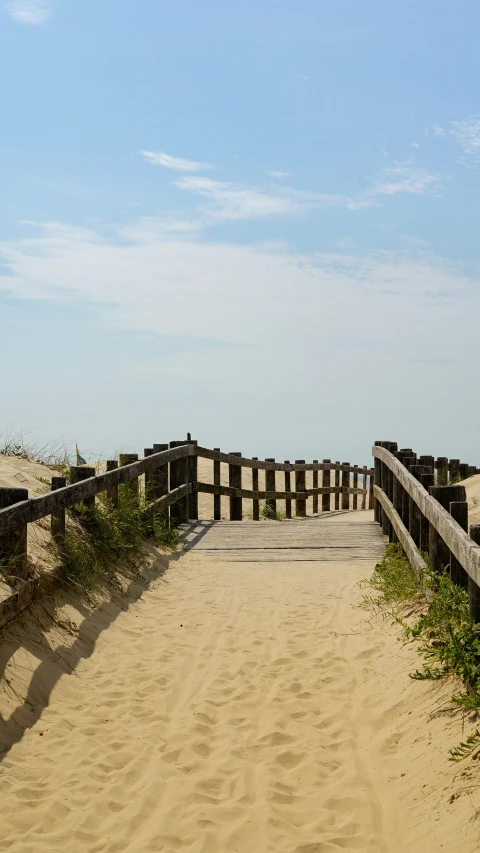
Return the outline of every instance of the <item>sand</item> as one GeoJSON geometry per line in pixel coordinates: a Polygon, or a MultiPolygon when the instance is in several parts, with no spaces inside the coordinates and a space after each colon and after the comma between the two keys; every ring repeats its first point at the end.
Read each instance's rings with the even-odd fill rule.
{"type": "Polygon", "coordinates": [[[159,556],[143,582],[131,582],[128,600],[117,592],[93,612],[72,599],[61,601],[54,624],[43,606],[6,631],[0,649],[0,660],[9,681],[0,692],[1,746],[6,750],[1,767],[1,849],[15,853],[92,853],[182,851],[193,853],[338,853],[342,851],[437,853],[441,849],[474,853],[480,844],[480,822],[471,819],[480,805],[480,794],[467,788],[480,782],[475,762],[449,765],[447,751],[462,738],[462,718],[438,715],[452,687],[411,682],[406,673],[417,665],[415,648],[397,643],[398,629],[386,623],[368,624],[366,613],[355,606],[362,595],[357,582],[372,570],[366,563],[296,563],[239,563],[210,560],[193,551],[172,560],[159,556]]]}
{"type": "Polygon", "coordinates": [[[480,524],[480,474],[477,474],[461,482],[466,488],[467,499],[469,506],[469,524],[480,524]]]}
{"type": "MultiPolygon", "coordinates": [[[[399,626],[370,619],[358,605],[362,594],[358,581],[372,574],[373,560],[322,562],[229,562],[193,551],[169,558],[151,549],[152,564],[141,579],[123,581],[129,588],[103,596],[96,608],[64,594],[58,596],[56,611],[50,601],[42,603],[4,631],[0,645],[0,849],[14,853],[342,853],[437,853],[442,850],[472,853],[480,848],[480,770],[475,759],[457,765],[448,762],[448,751],[478,724],[446,712],[453,685],[415,682],[407,676],[420,662],[414,646],[398,643],[399,626]]],[[[371,512],[348,515],[353,522],[371,523],[371,512]]]]}

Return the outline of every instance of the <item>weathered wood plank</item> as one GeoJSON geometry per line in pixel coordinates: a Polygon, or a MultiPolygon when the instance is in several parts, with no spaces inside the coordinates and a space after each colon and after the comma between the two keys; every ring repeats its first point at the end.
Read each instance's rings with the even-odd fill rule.
{"type": "MultiPolygon", "coordinates": [[[[214,520],[221,520],[221,496],[220,492],[213,492],[214,496],[214,520]]],[[[220,461],[214,460],[213,463],[213,478],[215,486],[220,486],[221,482],[221,476],[220,461]]]]}
{"type": "Polygon", "coordinates": [[[376,446],[371,449],[375,458],[379,458],[387,464],[400,481],[407,494],[413,499],[423,514],[434,528],[471,578],[480,586],[480,548],[442,506],[431,496],[427,492],[392,454],[383,448],[376,446]]]}
{"type": "MultiPolygon", "coordinates": [[[[187,483],[188,475],[187,463],[188,459],[187,455],[183,455],[176,460],[171,461],[169,467],[169,492],[174,491],[181,486],[187,483]]],[[[187,498],[183,496],[171,505],[170,514],[171,523],[176,526],[186,521],[188,517],[188,513],[187,498]]],[[[169,443],[170,448],[176,448],[184,446],[195,447],[185,440],[174,440],[169,443]]]]}
{"type": "MultiPolygon", "coordinates": [[[[318,514],[318,495],[314,492],[312,504],[312,511],[314,515],[318,514]]],[[[313,469],[312,482],[313,490],[318,489],[318,470],[313,469]]],[[[313,460],[313,464],[317,464],[319,460],[313,460]]]]}
{"type": "Polygon", "coordinates": [[[389,499],[379,486],[374,484],[374,495],[381,505],[383,510],[388,517],[396,533],[397,538],[418,578],[421,582],[426,568],[426,563],[417,548],[413,539],[404,524],[399,514],[389,499]]]}
{"type": "MultiPolygon", "coordinates": [[[[299,463],[270,463],[266,461],[244,457],[240,457],[237,459],[234,455],[198,446],[196,450],[197,455],[203,458],[220,461],[225,463],[238,465],[254,469],[265,470],[272,467],[275,471],[314,471],[335,470],[335,463],[307,463],[303,462],[299,463]]],[[[354,465],[348,467],[349,473],[354,473],[354,465]]]]}
{"type": "MultiPolygon", "coordinates": [[[[306,517],[306,495],[304,494],[306,491],[306,469],[299,467],[295,469],[295,488],[296,492],[305,495],[296,498],[295,513],[296,517],[306,517]]],[[[304,460],[296,460],[296,465],[304,465],[304,460]]]]}
{"type": "MultiPolygon", "coordinates": [[[[269,467],[265,469],[265,491],[275,493],[276,481],[276,473],[274,467],[269,467]]],[[[277,511],[276,498],[269,498],[266,502],[266,510],[269,515],[275,516],[277,511]]],[[[275,458],[267,458],[264,460],[268,463],[275,463],[275,458]]],[[[318,472],[317,477],[318,479],[318,472]]]]}
{"type": "MultiPolygon", "coordinates": [[[[336,490],[334,486],[327,489],[321,488],[290,492],[280,491],[252,490],[208,483],[198,482],[193,484],[193,489],[197,491],[209,494],[250,499],[255,500],[301,500],[311,497],[315,494],[322,495],[325,493],[331,494],[337,492],[342,493],[342,489],[336,490]]],[[[349,494],[355,494],[360,495],[364,493],[364,489],[357,489],[349,488],[349,494]]]]}
{"type": "MultiPolygon", "coordinates": [[[[325,468],[324,467],[322,475],[322,489],[330,489],[331,483],[331,469],[325,468]]],[[[331,492],[324,491],[322,494],[322,512],[330,512],[330,507],[331,501],[330,496],[331,492]]],[[[326,465],[331,464],[331,459],[324,459],[322,464],[326,465]]]]}
{"type": "MultiPolygon", "coordinates": [[[[230,521],[242,521],[243,514],[242,497],[238,492],[241,492],[242,476],[242,468],[239,464],[229,463],[229,486],[232,490],[230,497],[230,521]]],[[[241,452],[233,452],[228,455],[234,459],[237,457],[241,457],[241,452]]]]}
{"type": "MultiPolygon", "coordinates": [[[[27,520],[25,519],[14,528],[9,530],[0,537],[0,563],[5,574],[25,578],[27,571],[27,520]]],[[[13,507],[20,505],[28,498],[28,490],[23,488],[17,488],[1,487],[0,492],[0,508],[13,507]]]]}
{"type": "MultiPolygon", "coordinates": [[[[54,511],[51,515],[51,533],[52,537],[58,546],[62,547],[65,543],[66,519],[65,508],[61,507],[54,511]]],[[[51,483],[51,490],[55,491],[66,486],[67,482],[65,477],[57,476],[52,476],[51,483]]]]}
{"type": "MultiPolygon", "coordinates": [[[[290,471],[285,471],[284,479],[285,479],[284,486],[285,484],[285,492],[288,493],[291,491],[291,475],[290,471]]],[[[288,498],[285,500],[285,504],[286,518],[291,520],[292,516],[292,500],[288,498]]],[[[290,465],[289,460],[285,460],[285,465],[290,465]]],[[[257,489],[258,487],[258,475],[257,477],[257,489]]],[[[253,471],[252,476],[253,476],[253,471]]]]}

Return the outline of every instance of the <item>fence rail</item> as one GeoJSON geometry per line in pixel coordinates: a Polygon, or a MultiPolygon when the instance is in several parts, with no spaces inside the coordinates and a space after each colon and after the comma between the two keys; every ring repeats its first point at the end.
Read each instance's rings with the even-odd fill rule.
{"type": "Polygon", "coordinates": [[[50,515],[52,536],[60,545],[65,534],[65,510],[82,502],[86,507],[94,507],[96,496],[103,492],[116,507],[119,499],[118,489],[121,485],[138,483],[139,478],[144,476],[144,507],[147,512],[159,511],[174,524],[198,519],[198,493],[212,494],[214,499],[214,519],[220,519],[220,497],[230,498],[230,520],[243,519],[243,500],[252,501],[254,520],[260,520],[259,501],[266,501],[270,510],[276,513],[276,500],[285,501],[287,519],[292,516],[292,502],[295,502],[295,515],[306,516],[307,500],[313,498],[313,511],[318,513],[318,500],[321,495],[321,511],[330,511],[333,496],[334,509],[350,509],[350,495],[353,509],[358,509],[358,495],[363,497],[361,509],[373,507],[373,470],[366,467],[353,466],[348,462],[314,461],[310,463],[301,460],[279,463],[272,459],[262,460],[244,457],[239,453],[226,453],[201,447],[188,436],[187,440],[154,445],[146,449],[144,458],[139,460],[137,454],[121,454],[119,460],[108,460],[106,473],[96,474],[94,468],[87,466],[71,467],[69,486],[63,477],[52,477],[51,493],[29,499],[26,489],[0,489],[0,564],[8,564],[9,574],[21,579],[27,576],[26,546],[28,525],[50,515]],[[198,481],[198,457],[213,461],[213,483],[198,481]],[[242,487],[242,471],[251,468],[253,489],[242,487]],[[229,486],[220,483],[220,467],[222,463],[228,465],[229,486]],[[283,490],[277,489],[276,476],[283,471],[285,481],[283,490]],[[265,489],[259,489],[258,470],[265,470],[265,489]],[[313,488],[306,488],[306,474],[313,471],[313,488]],[[322,484],[318,485],[318,471],[322,471],[322,484]],[[363,479],[363,488],[359,488],[359,474],[363,479]],[[291,482],[291,473],[295,476],[294,489],[291,482]]]}
{"type": "Polygon", "coordinates": [[[427,566],[423,554],[428,553],[430,568],[438,572],[448,570],[453,581],[469,591],[470,613],[476,622],[480,622],[480,525],[471,525],[468,533],[468,506],[465,487],[457,482],[463,472],[466,478],[477,472],[478,468],[441,457],[435,462],[432,456],[418,458],[431,464],[417,464],[418,459],[411,449],[399,450],[395,442],[377,442],[372,450],[375,462],[374,508],[375,518],[391,541],[399,541],[414,569],[421,577],[427,566]],[[437,484],[433,476],[437,470],[437,484]]]}

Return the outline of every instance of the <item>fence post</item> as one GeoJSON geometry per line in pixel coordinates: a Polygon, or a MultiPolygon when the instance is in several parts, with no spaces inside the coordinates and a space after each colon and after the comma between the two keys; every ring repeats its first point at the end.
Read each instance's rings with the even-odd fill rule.
{"type": "MultiPolygon", "coordinates": [[[[285,504],[286,518],[291,520],[292,516],[292,503],[291,499],[286,499],[285,504]]],[[[291,471],[285,471],[285,492],[291,492],[291,471]]],[[[289,465],[290,464],[289,460],[285,460],[285,464],[289,465]]]]}
{"type": "MultiPolygon", "coordinates": [[[[183,485],[187,482],[187,457],[182,457],[171,462],[169,468],[169,492],[183,485]]],[[[187,515],[187,499],[184,497],[170,505],[170,519],[174,527],[184,523],[188,520],[187,515]]],[[[178,441],[169,442],[170,449],[186,445],[188,441],[184,440],[178,441]]]]}
{"type": "MultiPolygon", "coordinates": [[[[480,588],[470,576],[468,579],[469,607],[470,616],[475,623],[480,623],[480,588]]],[[[480,524],[470,525],[469,534],[471,539],[478,545],[480,545],[480,524]]]]}
{"type": "MultiPolygon", "coordinates": [[[[107,499],[111,504],[113,508],[117,509],[119,501],[118,500],[118,485],[112,485],[107,487],[106,494],[107,492],[107,499]]],[[[112,471],[118,469],[118,460],[107,460],[106,465],[106,472],[112,471]]]]}
{"type": "MultiPolygon", "coordinates": [[[[74,484],[96,476],[96,471],[94,467],[84,466],[72,466],[70,469],[70,483],[74,484]]],[[[90,510],[95,508],[95,496],[93,496],[86,498],[81,502],[85,508],[90,510]]]]}
{"type": "MultiPolygon", "coordinates": [[[[374,457],[374,481],[377,486],[382,487],[381,476],[381,470],[382,468],[380,459],[374,457]]],[[[382,524],[382,508],[380,502],[374,497],[374,519],[376,523],[382,524]]],[[[380,441],[374,441],[375,446],[381,446],[382,442],[380,441]]]]}
{"type": "Polygon", "coordinates": [[[461,480],[463,480],[467,479],[470,475],[469,470],[470,466],[466,463],[460,463],[459,468],[459,475],[461,480]]]}
{"type": "MultiPolygon", "coordinates": [[[[139,501],[139,478],[137,477],[125,484],[125,490],[131,497],[132,501],[139,501]]],[[[119,467],[123,467],[138,461],[138,454],[134,453],[124,453],[119,455],[119,467]]]]}
{"type": "MultiPolygon", "coordinates": [[[[340,490],[340,462],[336,460],[335,464],[334,485],[336,490],[340,490]]],[[[337,512],[340,507],[340,492],[335,490],[334,501],[334,507],[337,512]]]]}
{"type": "MultiPolygon", "coordinates": [[[[259,468],[252,468],[252,491],[259,491],[259,468]]],[[[259,521],[259,499],[253,499],[253,509],[252,514],[253,520],[259,521]]],[[[258,457],[252,457],[253,461],[258,461],[258,457]]]]}
{"type": "MultiPolygon", "coordinates": [[[[196,489],[196,485],[198,481],[198,458],[196,454],[191,456],[186,457],[187,473],[187,482],[192,484],[195,488],[186,498],[187,512],[187,518],[194,521],[198,520],[198,492],[196,489]]],[[[197,447],[198,441],[189,438],[187,443],[197,447]]]]}
{"type": "MultiPolygon", "coordinates": [[[[154,468],[154,494],[155,498],[162,497],[168,493],[168,463],[154,468]]],[[[167,443],[155,443],[153,446],[153,453],[155,454],[169,450],[167,443]]],[[[167,516],[168,514],[168,506],[164,511],[167,516]]]]}
{"type": "MultiPolygon", "coordinates": [[[[306,490],[306,470],[295,470],[295,492],[302,492],[306,490]]],[[[296,501],[295,513],[297,517],[306,517],[306,499],[297,498],[296,501]]],[[[305,464],[305,460],[295,460],[295,464],[305,464]]]]}
{"type": "Polygon", "coordinates": [[[368,509],[370,510],[374,509],[374,473],[373,469],[370,469],[369,474],[369,498],[368,509]]]}
{"type": "Polygon", "coordinates": [[[450,484],[453,485],[460,480],[460,459],[449,459],[450,484]]]}
{"type": "MultiPolygon", "coordinates": [[[[450,503],[449,508],[450,513],[454,519],[467,533],[468,531],[468,501],[456,501],[450,503]]],[[[468,589],[468,574],[454,555],[450,554],[450,577],[453,582],[464,589],[468,589]]]]}
{"type": "Polygon", "coordinates": [[[438,457],[435,466],[437,470],[437,486],[444,486],[448,484],[448,461],[447,457],[438,457]]]}
{"type": "MultiPolygon", "coordinates": [[[[422,513],[421,518],[420,548],[420,550],[426,553],[429,549],[429,530],[430,526],[427,518],[422,513]]],[[[434,479],[433,466],[429,472],[431,473],[422,474],[420,481],[423,487],[429,492],[430,488],[434,486],[434,479]]]]}
{"type": "MultiPolygon", "coordinates": [[[[430,524],[429,539],[429,554],[432,570],[442,572],[450,563],[451,554],[447,546],[432,524],[430,524]]],[[[434,498],[449,512],[451,503],[459,501],[464,502],[466,498],[465,486],[451,485],[448,486],[438,486],[429,488],[430,495],[434,498]]]]}
{"type": "MultiPolygon", "coordinates": [[[[422,515],[421,511],[413,499],[409,498],[409,531],[418,549],[421,547],[422,515]]],[[[428,474],[428,470],[427,466],[415,465],[411,465],[409,471],[420,484],[422,476],[428,474]]]]}
{"type": "MultiPolygon", "coordinates": [[[[358,488],[358,465],[354,465],[353,482],[353,488],[356,489],[358,488]]],[[[357,510],[358,508],[358,495],[354,493],[353,498],[352,504],[353,506],[353,510],[357,510]]]]}
{"type": "MultiPolygon", "coordinates": [[[[392,499],[393,507],[401,517],[402,508],[403,494],[402,496],[403,489],[399,480],[394,475],[393,482],[393,497],[392,499]]],[[[393,541],[398,541],[398,537],[394,533],[393,541]]]]}
{"type": "MultiPolygon", "coordinates": [[[[331,484],[331,469],[323,469],[322,474],[322,488],[330,488],[331,484]]],[[[324,494],[322,496],[322,512],[326,512],[330,511],[331,503],[331,497],[330,493],[324,494]]],[[[332,460],[328,459],[323,459],[323,464],[330,464],[332,460]]]]}
{"type": "MultiPolygon", "coordinates": [[[[402,520],[406,528],[410,531],[410,504],[411,500],[407,491],[403,488],[402,501],[402,520]]],[[[404,456],[402,465],[408,470],[417,463],[417,455],[412,453],[410,456],[404,456]]]]}
{"type": "Polygon", "coordinates": [[[363,486],[364,492],[362,496],[362,510],[366,510],[367,488],[367,466],[363,466],[362,470],[363,486]]]}
{"type": "MultiPolygon", "coordinates": [[[[51,534],[53,539],[58,546],[61,547],[65,544],[65,540],[66,518],[65,507],[60,507],[51,513],[51,534]]],[[[58,476],[52,476],[51,481],[51,491],[55,491],[61,488],[66,487],[67,483],[66,477],[58,476]]]]}
{"type": "MultiPolygon", "coordinates": [[[[229,486],[236,489],[242,489],[242,467],[239,465],[229,464],[229,486]]],[[[230,521],[242,521],[242,497],[230,497],[230,521]]],[[[241,457],[241,452],[231,452],[230,455],[241,457]]]]}
{"type": "MultiPolygon", "coordinates": [[[[221,485],[220,465],[221,465],[220,461],[214,459],[213,464],[213,479],[214,485],[221,485]]],[[[221,495],[214,494],[214,520],[221,520],[221,495]]],[[[220,452],[220,448],[214,448],[214,452],[220,452]]]]}
{"type": "MultiPolygon", "coordinates": [[[[312,504],[312,511],[314,515],[318,515],[318,504],[319,506],[318,498],[318,494],[314,494],[312,504]]],[[[318,489],[318,470],[312,470],[312,489],[318,489]]],[[[313,460],[313,464],[318,464],[318,460],[313,460]]],[[[322,497],[323,500],[323,494],[322,497]]]]}
{"type": "Polygon", "coordinates": [[[348,462],[342,462],[342,510],[349,510],[350,506],[349,494],[350,478],[350,471],[349,473],[350,463],[348,462]]]}
{"type": "MultiPolygon", "coordinates": [[[[145,474],[144,495],[146,504],[150,503],[153,499],[154,491],[154,471],[150,472],[146,472],[145,474]]],[[[147,457],[153,455],[153,447],[151,448],[144,448],[144,457],[147,457]]]]}
{"type": "Polygon", "coordinates": [[[435,463],[434,457],[429,455],[423,455],[421,456],[420,456],[418,461],[420,465],[422,465],[432,469],[432,473],[434,471],[435,463]]]}
{"type": "MultiPolygon", "coordinates": [[[[5,574],[10,574],[23,579],[27,578],[27,523],[24,522],[0,536],[0,565],[5,564],[2,568],[5,574]]],[[[28,490],[21,488],[8,488],[2,487],[0,490],[0,510],[15,504],[28,500],[28,490]]]]}
{"type": "MultiPolygon", "coordinates": [[[[276,492],[276,482],[275,469],[265,468],[265,491],[276,492]]],[[[266,515],[269,516],[276,517],[276,500],[274,499],[266,499],[266,515]]],[[[266,463],[270,462],[272,463],[276,462],[274,458],[265,458],[266,463]]]]}

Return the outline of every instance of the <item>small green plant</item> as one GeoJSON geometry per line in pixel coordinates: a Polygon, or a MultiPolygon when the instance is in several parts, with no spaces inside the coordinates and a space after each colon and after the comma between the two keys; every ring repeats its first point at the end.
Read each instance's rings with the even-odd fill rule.
{"type": "Polygon", "coordinates": [[[259,513],[260,517],[266,520],[276,520],[278,521],[286,519],[286,514],[278,509],[274,509],[269,501],[264,501],[260,503],[259,509],[259,513]]]}
{"type": "Polygon", "coordinates": [[[461,742],[458,746],[449,750],[450,757],[450,761],[458,762],[469,756],[480,743],[480,731],[477,729],[472,735],[468,736],[465,742],[461,742]]]}
{"type": "Polygon", "coordinates": [[[115,564],[119,559],[132,570],[137,570],[144,564],[146,556],[145,540],[150,539],[163,548],[174,550],[178,543],[178,532],[167,525],[163,514],[146,512],[141,498],[127,485],[120,485],[119,490],[119,506],[115,507],[106,499],[96,502],[95,507],[85,507],[82,503],[72,509],[72,522],[67,527],[65,541],[58,550],[59,564],[58,571],[60,579],[66,586],[74,586],[88,593],[105,580],[113,577],[115,564]]]}
{"type": "Polygon", "coordinates": [[[365,594],[362,605],[388,616],[396,616],[406,605],[410,605],[415,601],[423,600],[423,594],[419,587],[419,581],[400,545],[391,543],[387,547],[383,560],[376,565],[372,577],[366,582],[362,582],[362,587],[372,589],[375,594],[365,594]]]}
{"type": "MultiPolygon", "coordinates": [[[[366,584],[376,593],[365,596],[362,603],[377,612],[393,616],[403,628],[404,639],[419,642],[418,652],[424,659],[423,666],[409,674],[413,680],[438,680],[448,677],[458,678],[463,688],[452,696],[452,702],[468,710],[480,710],[480,625],[475,624],[469,614],[468,593],[452,582],[446,573],[439,574],[427,569],[423,580],[428,596],[420,591],[417,578],[399,545],[391,545],[387,546],[385,558],[375,567],[374,575],[366,584]],[[413,625],[406,622],[400,615],[407,607],[418,614],[413,625]]],[[[457,761],[467,756],[480,742],[480,733],[478,729],[450,753],[451,760],[457,761]]]]}
{"type": "Polygon", "coordinates": [[[452,582],[447,574],[429,574],[427,578],[427,583],[433,593],[424,612],[413,626],[404,626],[406,637],[420,641],[419,653],[426,659],[423,668],[412,673],[411,677],[417,679],[437,679],[452,675],[460,678],[465,691],[452,697],[453,701],[470,709],[480,708],[480,626],[474,623],[469,614],[468,595],[466,591],[452,582]]]}

